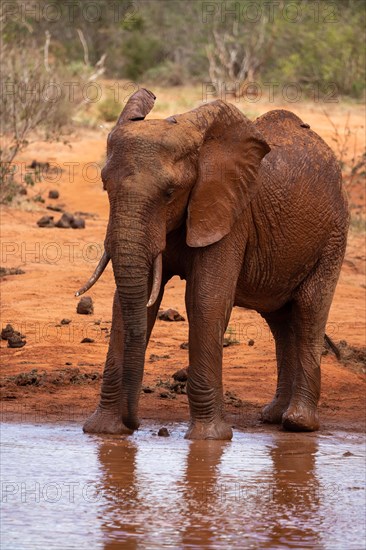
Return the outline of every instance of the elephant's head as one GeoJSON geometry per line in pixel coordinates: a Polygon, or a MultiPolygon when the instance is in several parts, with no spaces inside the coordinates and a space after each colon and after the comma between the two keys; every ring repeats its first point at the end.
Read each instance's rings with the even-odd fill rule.
{"type": "Polygon", "coordinates": [[[107,141],[107,160],[102,172],[102,180],[109,197],[110,215],[105,242],[105,252],[94,274],[78,294],[85,292],[95,282],[111,258],[122,311],[124,330],[123,408],[123,422],[132,429],[138,426],[137,407],[143,372],[147,316],[146,305],[151,306],[159,294],[162,272],[161,255],[166,245],[166,235],[173,230],[185,225],[186,241],[190,247],[202,247],[214,244],[228,234],[256,190],[258,168],[263,157],[271,149],[252,123],[234,106],[218,100],[189,112],[162,120],[144,120],[154,105],[155,96],[149,90],[141,89],[129,99],[107,141]],[[153,289],[148,300],[149,284],[153,289]]]}

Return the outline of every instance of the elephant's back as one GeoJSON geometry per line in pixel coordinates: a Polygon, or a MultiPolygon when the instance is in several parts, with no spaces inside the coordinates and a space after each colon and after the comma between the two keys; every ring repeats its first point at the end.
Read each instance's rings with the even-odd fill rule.
{"type": "Polygon", "coordinates": [[[329,186],[340,190],[342,181],[340,168],[334,153],[321,137],[296,115],[290,111],[278,109],[268,112],[256,119],[255,126],[262,134],[270,146],[271,151],[265,158],[267,169],[274,170],[283,170],[285,166],[291,171],[299,183],[303,178],[319,183],[323,181],[329,186]]]}
{"type": "Polygon", "coordinates": [[[305,194],[310,201],[311,196],[318,201],[322,197],[324,201],[343,203],[342,178],[339,164],[333,152],[323,139],[296,115],[290,111],[282,110],[273,110],[256,119],[255,124],[270,146],[271,150],[262,161],[259,175],[262,181],[270,181],[272,186],[276,187],[284,193],[295,196],[299,193],[305,194]]]}

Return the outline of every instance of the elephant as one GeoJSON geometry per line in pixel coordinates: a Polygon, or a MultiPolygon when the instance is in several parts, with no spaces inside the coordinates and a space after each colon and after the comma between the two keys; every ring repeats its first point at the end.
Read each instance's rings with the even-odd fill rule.
{"type": "Polygon", "coordinates": [[[284,429],[292,431],[313,431],[319,429],[318,404],[320,393],[320,362],[326,323],[345,251],[349,219],[348,206],[338,162],[328,145],[297,116],[286,110],[272,110],[251,122],[236,106],[219,99],[204,104],[188,112],[163,119],[144,119],[153,107],[156,97],[151,91],[141,88],[129,98],[107,140],[107,159],[100,175],[109,198],[110,210],[103,255],[94,273],[77,295],[86,291],[96,282],[111,259],[116,286],[113,304],[111,337],[104,371],[99,405],[82,427],[86,433],[130,434],[139,427],[138,406],[141,391],[146,347],[157,316],[166,283],[175,275],[186,281],[185,301],[189,325],[189,375],[186,383],[191,420],[185,438],[231,440],[232,429],[225,420],[222,375],[223,339],[233,306],[256,310],[267,322],[275,340],[277,367],[277,386],[273,400],[262,410],[262,422],[282,424],[284,429]]]}

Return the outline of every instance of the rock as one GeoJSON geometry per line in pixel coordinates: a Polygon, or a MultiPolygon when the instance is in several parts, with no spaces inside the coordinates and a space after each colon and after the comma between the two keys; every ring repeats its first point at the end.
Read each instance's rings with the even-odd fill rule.
{"type": "Polygon", "coordinates": [[[154,389],[148,386],[143,386],[142,390],[143,392],[144,393],[149,394],[154,392],[154,389]]]}
{"type": "Polygon", "coordinates": [[[82,339],[80,343],[94,343],[94,339],[86,337],[82,339]]]}
{"type": "Polygon", "coordinates": [[[50,167],[50,166],[49,162],[40,162],[36,160],[33,160],[31,164],[27,167],[31,168],[31,169],[48,171],[50,167]]]}
{"type": "Polygon", "coordinates": [[[354,456],[354,454],[352,452],[348,451],[347,451],[343,453],[343,456],[346,457],[354,456]]]}
{"type": "Polygon", "coordinates": [[[2,277],[10,275],[16,275],[23,274],[26,272],[19,268],[8,268],[0,267],[0,277],[2,277]]]}
{"type": "Polygon", "coordinates": [[[19,194],[22,195],[27,195],[28,193],[26,188],[22,187],[21,187],[19,191],[19,194]]]}
{"type": "Polygon", "coordinates": [[[85,228],[85,220],[81,218],[73,218],[73,220],[71,222],[71,227],[74,229],[81,229],[85,228]]]}
{"type": "Polygon", "coordinates": [[[72,364],[72,362],[65,362],[66,367],[67,366],[71,366],[72,364]]]}
{"type": "Polygon", "coordinates": [[[101,324],[101,320],[97,320],[93,323],[96,325],[100,325],[101,324]]]}
{"type": "Polygon", "coordinates": [[[53,199],[58,199],[59,197],[59,191],[57,190],[50,190],[48,196],[48,198],[53,199]]]}
{"type": "Polygon", "coordinates": [[[171,384],[169,388],[171,392],[173,392],[177,394],[181,394],[186,393],[186,382],[179,382],[177,381],[172,384],[171,384]]]}
{"type": "Polygon", "coordinates": [[[71,320],[66,318],[63,318],[60,323],[62,324],[60,325],[67,325],[71,323],[71,320]]]}
{"type": "Polygon", "coordinates": [[[250,339],[248,342],[248,346],[253,346],[255,342],[253,339],[250,339]]]}
{"type": "Polygon", "coordinates": [[[170,435],[168,429],[165,427],[161,427],[163,428],[160,428],[158,432],[158,436],[163,437],[169,437],[170,435]]]}
{"type": "Polygon", "coordinates": [[[160,398],[165,399],[169,398],[169,394],[166,392],[161,392],[159,395],[160,398]]]}
{"type": "Polygon", "coordinates": [[[1,332],[1,339],[6,340],[8,340],[8,338],[14,335],[14,329],[11,324],[7,324],[6,327],[3,328],[1,332]]]}
{"type": "Polygon", "coordinates": [[[37,221],[37,225],[40,227],[54,227],[55,225],[53,216],[43,216],[37,221]]]}
{"type": "Polygon", "coordinates": [[[180,346],[181,349],[188,350],[189,348],[189,343],[187,342],[183,342],[180,346]]]}
{"type": "Polygon", "coordinates": [[[26,341],[22,339],[21,335],[15,334],[8,338],[8,347],[11,348],[19,348],[23,347],[26,343],[26,341]]]}
{"type": "Polygon", "coordinates": [[[179,370],[175,372],[172,376],[173,379],[178,382],[186,382],[188,379],[188,367],[179,370]]]}
{"type": "Polygon", "coordinates": [[[81,298],[77,306],[76,310],[78,314],[84,314],[88,315],[89,314],[93,314],[94,312],[93,302],[91,297],[86,296],[81,298]]]}
{"type": "Polygon", "coordinates": [[[62,207],[61,206],[57,206],[49,205],[45,207],[47,208],[46,209],[57,212],[62,212],[64,211],[62,207]]]}
{"type": "Polygon", "coordinates": [[[173,309],[170,308],[164,311],[160,311],[158,314],[158,319],[161,320],[165,321],[174,322],[185,321],[185,318],[179,314],[179,312],[173,309]]]}
{"type": "Polygon", "coordinates": [[[55,227],[60,228],[71,228],[71,224],[74,219],[73,215],[67,212],[64,212],[61,217],[59,221],[55,224],[55,227]]]}

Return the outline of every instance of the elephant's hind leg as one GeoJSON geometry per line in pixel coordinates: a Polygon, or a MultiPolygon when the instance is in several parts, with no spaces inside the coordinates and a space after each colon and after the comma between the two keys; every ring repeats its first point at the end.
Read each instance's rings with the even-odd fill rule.
{"type": "Polygon", "coordinates": [[[277,386],[275,394],[271,402],[263,408],[261,415],[261,421],[268,423],[276,423],[280,424],[282,421],[282,416],[287,409],[291,400],[293,383],[295,378],[296,364],[297,363],[295,337],[292,316],[292,304],[289,303],[279,310],[270,314],[263,315],[268,324],[275,339],[277,366],[277,386]]]}
{"type": "Polygon", "coordinates": [[[288,408],[284,414],[282,420],[284,428],[293,431],[313,431],[319,429],[319,424],[317,407],[320,395],[320,384],[321,380],[320,365],[326,324],[341,266],[346,243],[346,236],[339,236],[329,242],[323,254],[316,267],[299,288],[294,298],[293,312],[296,341],[297,365],[291,400],[288,408]]]}

